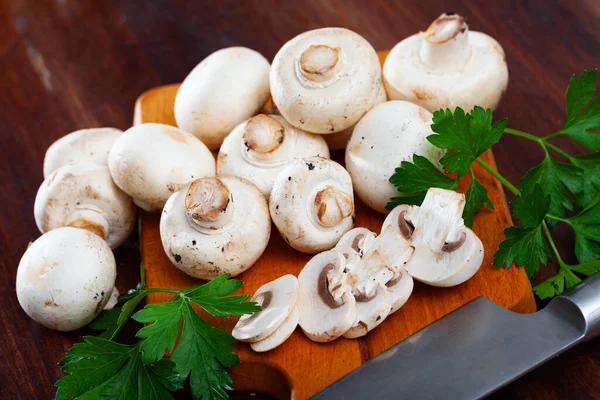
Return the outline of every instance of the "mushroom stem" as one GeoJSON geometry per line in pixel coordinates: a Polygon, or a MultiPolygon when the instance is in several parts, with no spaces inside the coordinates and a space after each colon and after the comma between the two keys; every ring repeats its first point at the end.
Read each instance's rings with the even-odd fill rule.
{"type": "Polygon", "coordinates": [[[333,227],[352,214],[354,210],[352,197],[347,193],[333,186],[327,186],[316,193],[314,201],[314,207],[318,223],[325,227],[333,227]]]}
{"type": "Polygon", "coordinates": [[[198,179],[192,182],[188,188],[185,198],[185,207],[187,219],[194,228],[203,233],[216,233],[231,221],[233,212],[233,206],[228,188],[220,179],[211,177],[198,179]]]}
{"type": "Polygon", "coordinates": [[[284,141],[285,135],[285,127],[277,120],[267,115],[261,114],[252,118],[247,122],[243,132],[243,143],[245,152],[252,152],[252,157],[266,162],[269,158],[269,154],[278,149],[284,141]]]}
{"type": "Polygon", "coordinates": [[[338,48],[333,47],[326,45],[311,45],[301,53],[297,63],[299,75],[309,82],[320,83],[328,81],[334,77],[337,71],[336,65],[338,65],[340,57],[340,52],[338,48]]]}
{"type": "Polygon", "coordinates": [[[109,224],[99,207],[92,205],[83,205],[68,216],[65,226],[83,229],[87,230],[97,235],[103,239],[106,239],[109,229],[109,224]]]}
{"type": "Polygon", "coordinates": [[[437,71],[452,72],[461,70],[467,64],[470,54],[470,48],[468,45],[468,26],[465,19],[457,14],[443,14],[432,23],[424,34],[420,52],[420,57],[424,65],[431,71],[437,71]]]}

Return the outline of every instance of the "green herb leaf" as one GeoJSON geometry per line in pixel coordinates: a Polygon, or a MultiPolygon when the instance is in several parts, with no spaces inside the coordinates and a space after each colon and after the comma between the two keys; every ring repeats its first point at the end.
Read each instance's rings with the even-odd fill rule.
{"type": "Polygon", "coordinates": [[[464,222],[466,226],[470,227],[472,226],[475,212],[485,205],[493,211],[494,208],[487,194],[487,190],[476,178],[472,170],[471,171],[471,175],[472,183],[465,195],[465,207],[463,213],[464,222]]]}
{"type": "Polygon", "coordinates": [[[399,192],[408,194],[421,192],[433,187],[455,190],[458,184],[457,180],[447,176],[442,172],[426,157],[414,154],[412,162],[408,161],[401,161],[401,168],[396,168],[395,173],[390,177],[389,181],[397,188],[399,192]]]}
{"type": "Polygon", "coordinates": [[[502,266],[508,269],[514,261],[520,267],[525,266],[526,273],[530,278],[538,272],[540,264],[546,264],[550,254],[547,244],[543,237],[541,225],[535,228],[526,228],[510,227],[504,230],[506,238],[499,246],[499,250],[495,253],[493,264],[497,266],[502,266]]]}
{"type": "Polygon", "coordinates": [[[575,235],[575,255],[580,263],[584,263],[600,259],[600,196],[599,194],[590,205],[576,216],[567,220],[567,223],[573,228],[575,235]]]}
{"type": "Polygon", "coordinates": [[[116,333],[119,329],[118,321],[121,313],[122,312],[121,307],[116,307],[112,309],[104,311],[97,317],[88,325],[91,329],[95,330],[104,331],[96,336],[98,337],[108,339],[110,340],[116,333]]]}
{"type": "Polygon", "coordinates": [[[574,265],[570,265],[569,268],[573,271],[584,275],[588,277],[592,276],[599,272],[600,272],[600,260],[594,260],[585,263],[574,265]]]}
{"type": "Polygon", "coordinates": [[[421,205],[425,197],[426,192],[421,192],[417,193],[408,195],[395,197],[391,198],[389,202],[385,205],[387,210],[392,211],[396,206],[401,205],[421,205]]]}
{"type": "Polygon", "coordinates": [[[545,218],[550,206],[550,197],[546,196],[541,188],[538,184],[535,184],[532,192],[526,193],[521,193],[521,195],[514,198],[510,203],[512,209],[515,217],[519,219],[521,225],[528,228],[534,228],[539,226],[545,218]]]}
{"type": "Polygon", "coordinates": [[[242,281],[229,279],[229,274],[224,274],[203,285],[191,292],[187,295],[192,302],[200,306],[212,315],[226,317],[232,315],[239,316],[260,311],[260,307],[255,302],[245,302],[249,297],[248,295],[228,296],[241,288],[242,281]]]}
{"type": "Polygon", "coordinates": [[[563,265],[555,276],[541,283],[533,288],[534,293],[541,299],[550,298],[561,294],[566,290],[571,288],[581,282],[581,279],[574,274],[566,265],[563,265]]]}
{"type": "Polygon", "coordinates": [[[600,98],[593,98],[596,90],[596,70],[585,71],[577,78],[574,74],[570,81],[567,91],[567,116],[564,127],[559,132],[569,136],[592,150],[600,150],[600,131],[600,98]]]}
{"type": "Polygon", "coordinates": [[[600,152],[587,155],[571,158],[572,163],[583,171],[581,178],[582,178],[582,182],[580,192],[576,193],[577,205],[583,208],[590,204],[600,190],[600,152]]]}

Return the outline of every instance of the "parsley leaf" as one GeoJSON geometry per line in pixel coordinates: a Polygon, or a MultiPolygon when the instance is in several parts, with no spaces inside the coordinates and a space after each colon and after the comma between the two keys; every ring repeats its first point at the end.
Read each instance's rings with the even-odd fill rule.
{"type": "Polygon", "coordinates": [[[564,125],[560,132],[569,136],[592,150],[600,150],[600,132],[596,131],[600,129],[600,98],[594,96],[596,89],[595,83],[597,70],[590,71],[585,71],[577,78],[574,74],[571,79],[568,87],[566,96],[567,100],[567,117],[564,125]]]}
{"type": "Polygon", "coordinates": [[[412,162],[408,161],[402,161],[400,168],[396,168],[394,173],[389,180],[401,193],[415,193],[427,191],[429,188],[434,187],[452,190],[455,190],[458,184],[457,180],[447,176],[442,172],[426,157],[414,154],[412,162]]]}
{"type": "Polygon", "coordinates": [[[425,191],[423,192],[419,192],[414,194],[395,197],[390,198],[389,202],[385,205],[387,210],[392,211],[396,206],[405,204],[410,205],[421,205],[425,197],[426,193],[425,191]]]}
{"type": "Polygon", "coordinates": [[[514,216],[519,219],[521,225],[528,228],[534,228],[540,225],[548,212],[551,202],[550,197],[544,194],[540,186],[536,184],[531,192],[527,193],[522,193],[511,201],[510,205],[513,210],[514,216]]]}
{"type": "Polygon", "coordinates": [[[472,170],[471,171],[471,175],[472,183],[465,195],[465,207],[463,213],[464,222],[466,226],[470,227],[472,226],[475,212],[485,205],[492,210],[495,209],[487,195],[487,190],[476,178],[472,170]]]}
{"type": "Polygon", "coordinates": [[[598,195],[589,207],[585,209],[576,216],[565,220],[572,228],[575,234],[575,255],[580,263],[584,263],[600,259],[600,195],[598,195]]]}
{"type": "Polygon", "coordinates": [[[537,228],[526,228],[510,227],[504,230],[506,238],[499,246],[499,250],[495,253],[493,264],[497,266],[503,266],[506,270],[511,266],[513,262],[520,266],[524,266],[528,276],[531,278],[538,272],[540,264],[546,264],[550,254],[546,243],[542,235],[542,229],[539,225],[537,228]]]}
{"type": "Polygon", "coordinates": [[[575,157],[571,157],[570,161],[577,167],[583,171],[580,191],[576,193],[577,205],[580,207],[585,207],[593,201],[596,195],[600,190],[600,152],[587,155],[575,157]]]}

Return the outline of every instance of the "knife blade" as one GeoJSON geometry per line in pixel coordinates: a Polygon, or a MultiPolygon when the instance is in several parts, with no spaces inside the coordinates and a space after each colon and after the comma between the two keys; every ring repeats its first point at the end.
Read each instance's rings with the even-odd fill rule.
{"type": "Polygon", "coordinates": [[[490,394],[583,340],[590,340],[600,334],[600,273],[586,280],[569,292],[552,300],[544,309],[532,314],[519,314],[509,311],[482,297],[477,298],[412,335],[369,361],[312,397],[316,400],[333,399],[478,399],[490,394]]]}

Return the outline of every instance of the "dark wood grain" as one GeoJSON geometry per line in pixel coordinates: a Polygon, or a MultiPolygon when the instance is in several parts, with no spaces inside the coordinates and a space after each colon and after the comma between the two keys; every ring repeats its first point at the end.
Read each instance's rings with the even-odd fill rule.
{"type": "MultiPolygon", "coordinates": [[[[0,347],[0,398],[44,399],[53,397],[53,383],[62,375],[56,363],[83,332],[60,334],[41,327],[26,317],[17,303],[14,286],[16,268],[28,242],[39,236],[32,214],[34,196],[42,179],[42,159],[47,146],[65,133],[84,127],[109,126],[125,129],[130,126],[136,97],[150,87],[181,81],[189,70],[211,52],[225,46],[240,45],[251,47],[271,58],[285,41],[305,30],[326,26],[342,26],[359,32],[378,49],[389,48],[404,37],[426,27],[442,11],[456,11],[467,17],[473,30],[482,30],[496,37],[506,50],[511,77],[508,92],[496,115],[508,117],[510,126],[541,135],[559,129],[564,115],[564,90],[571,73],[600,66],[600,3],[596,0],[570,1],[474,1],[454,2],[439,0],[399,1],[207,1],[168,1],[0,0],[0,209],[0,318],[3,343],[0,347]]],[[[495,398],[539,399],[600,398],[600,339],[571,350],[496,394],[495,398]]],[[[543,155],[536,146],[508,136],[494,148],[499,170],[514,182],[543,155]]],[[[136,285],[140,250],[134,237],[116,253],[119,271],[118,287],[124,289],[136,285]]],[[[569,261],[573,238],[568,230],[558,229],[558,246],[569,261]]],[[[570,141],[559,142],[575,155],[583,149],[570,141]]],[[[546,277],[554,272],[551,265],[540,273],[546,277]]]]}

